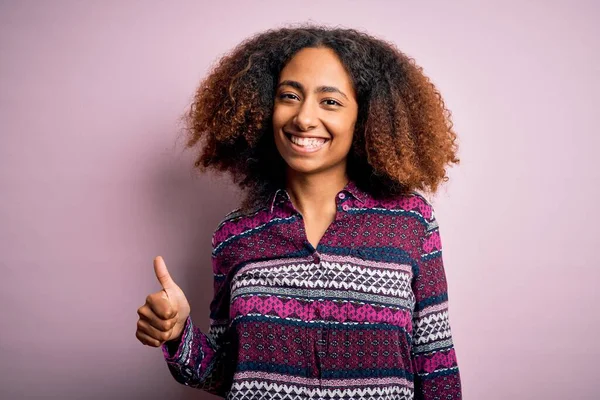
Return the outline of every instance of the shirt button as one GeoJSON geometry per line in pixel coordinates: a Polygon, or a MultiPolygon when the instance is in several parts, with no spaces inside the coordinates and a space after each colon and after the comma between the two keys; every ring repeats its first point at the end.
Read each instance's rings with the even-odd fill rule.
{"type": "Polygon", "coordinates": [[[342,207],[343,210],[346,211],[350,208],[347,204],[344,204],[342,207]]]}
{"type": "Polygon", "coordinates": [[[345,194],[343,193],[339,193],[338,196],[340,199],[344,199],[345,198],[345,194]]]}

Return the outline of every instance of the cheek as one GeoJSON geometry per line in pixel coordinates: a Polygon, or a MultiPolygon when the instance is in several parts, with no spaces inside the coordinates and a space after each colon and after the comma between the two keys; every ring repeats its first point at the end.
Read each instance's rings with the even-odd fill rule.
{"type": "Polygon", "coordinates": [[[280,107],[275,106],[273,107],[272,120],[272,125],[274,129],[281,129],[285,123],[287,119],[288,118],[284,109],[280,107]]]}
{"type": "Polygon", "coordinates": [[[349,146],[352,142],[355,123],[354,121],[348,121],[348,119],[343,119],[330,123],[329,128],[335,139],[340,143],[344,143],[344,145],[349,146]]]}

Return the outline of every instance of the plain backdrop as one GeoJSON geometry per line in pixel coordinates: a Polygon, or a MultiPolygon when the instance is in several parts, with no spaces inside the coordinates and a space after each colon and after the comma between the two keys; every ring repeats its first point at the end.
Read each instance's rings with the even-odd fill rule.
{"type": "Polygon", "coordinates": [[[443,94],[460,139],[461,165],[450,170],[450,179],[434,200],[442,236],[450,302],[450,317],[466,399],[599,399],[599,237],[598,199],[600,190],[598,111],[600,83],[600,4],[594,1],[296,1],[30,1],[0,1],[0,398],[155,399],[214,399],[212,395],[179,385],[169,373],[160,350],[141,345],[135,337],[137,309],[159,286],[153,274],[152,258],[162,254],[173,277],[190,299],[193,319],[205,330],[208,326],[208,308],[211,297],[210,236],[222,217],[238,205],[239,194],[227,179],[197,174],[193,168],[196,153],[183,150],[181,117],[188,108],[195,89],[215,61],[251,34],[290,23],[309,22],[361,29],[392,42],[417,61],[443,94]]]}

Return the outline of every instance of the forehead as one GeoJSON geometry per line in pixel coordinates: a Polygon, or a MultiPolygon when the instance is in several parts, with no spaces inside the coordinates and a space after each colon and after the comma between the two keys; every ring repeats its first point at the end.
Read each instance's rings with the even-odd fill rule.
{"type": "Polygon", "coordinates": [[[288,80],[296,80],[306,86],[333,85],[350,91],[353,85],[351,79],[336,53],[332,50],[328,48],[304,48],[295,54],[293,57],[282,70],[280,74],[279,81],[288,80]]]}

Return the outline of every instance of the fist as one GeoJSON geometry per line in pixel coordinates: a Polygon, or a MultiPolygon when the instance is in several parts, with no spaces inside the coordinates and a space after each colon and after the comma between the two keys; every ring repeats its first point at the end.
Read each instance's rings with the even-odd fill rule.
{"type": "Polygon", "coordinates": [[[186,320],[190,312],[190,306],[182,290],[175,284],[168,271],[163,259],[159,256],[154,259],[154,268],[155,274],[163,290],[151,294],[147,296],[145,304],[140,307],[137,311],[139,318],[137,323],[136,338],[143,344],[154,347],[158,347],[166,342],[180,338],[184,328],[186,320]]]}

